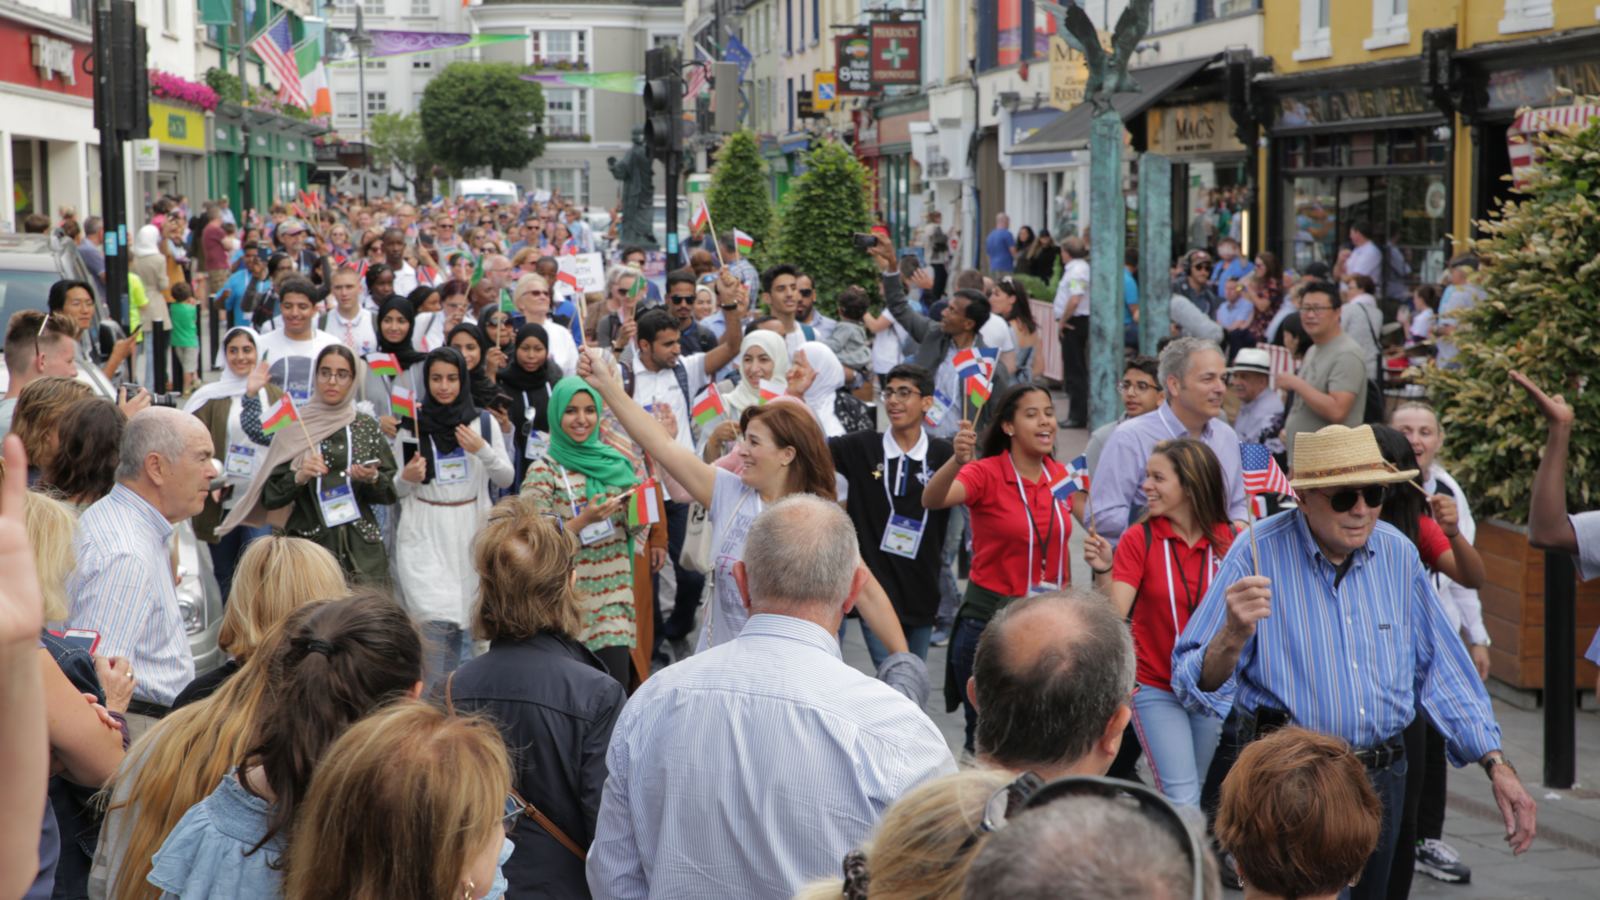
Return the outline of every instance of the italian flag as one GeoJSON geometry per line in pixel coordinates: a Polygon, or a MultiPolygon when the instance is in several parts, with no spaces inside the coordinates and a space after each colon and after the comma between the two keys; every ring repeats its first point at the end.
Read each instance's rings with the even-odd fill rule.
{"type": "Polygon", "coordinates": [[[709,211],[704,199],[699,202],[697,209],[690,225],[690,230],[692,234],[700,231],[710,223],[709,211]]]}
{"type": "Polygon", "coordinates": [[[786,385],[782,382],[774,379],[760,381],[758,388],[760,403],[764,404],[785,395],[786,385]]]}
{"type": "Polygon", "coordinates": [[[264,433],[271,435],[285,427],[291,422],[298,421],[298,415],[290,395],[285,392],[261,424],[264,433]]]}
{"type": "Polygon", "coordinates": [[[738,229],[734,229],[735,244],[741,254],[747,253],[753,248],[754,240],[752,236],[738,229]]]}
{"type": "Polygon", "coordinates": [[[630,527],[647,526],[662,521],[664,517],[661,508],[661,495],[657,482],[651,477],[638,485],[631,493],[628,508],[628,522],[630,527]]]}
{"type": "Polygon", "coordinates": [[[969,400],[974,408],[974,413],[982,408],[991,396],[991,387],[988,379],[981,376],[975,375],[968,378],[966,382],[969,400]]]}
{"type": "Polygon", "coordinates": [[[401,371],[398,358],[394,353],[371,353],[365,358],[370,372],[377,375],[392,376],[398,377],[401,371]]]}
{"type": "Polygon", "coordinates": [[[416,405],[413,392],[408,388],[401,386],[395,386],[391,398],[391,411],[396,417],[416,419],[416,405]]]}
{"type": "Polygon", "coordinates": [[[725,408],[720,394],[715,385],[710,385],[702,399],[692,408],[691,413],[694,424],[702,426],[725,414],[725,408]]]}

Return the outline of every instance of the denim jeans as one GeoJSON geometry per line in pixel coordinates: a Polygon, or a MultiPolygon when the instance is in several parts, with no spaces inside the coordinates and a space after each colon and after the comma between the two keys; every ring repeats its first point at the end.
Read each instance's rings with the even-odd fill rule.
{"type": "MultiPolygon", "coordinates": [[[[933,628],[929,626],[907,627],[902,622],[902,628],[910,651],[926,662],[933,628]]],[[[889,654],[885,646],[871,630],[864,618],[859,618],[860,629],[875,670],[880,667],[889,654]]]]}
{"type": "Polygon", "coordinates": [[[1133,723],[1158,789],[1176,805],[1199,808],[1202,783],[1218,744],[1222,721],[1209,713],[1188,711],[1170,691],[1140,683],[1133,697],[1133,723]]]}
{"type": "Polygon", "coordinates": [[[1340,896],[1349,900],[1384,900],[1388,895],[1390,869],[1394,860],[1404,799],[1406,777],[1411,760],[1403,759],[1386,768],[1367,770],[1368,780],[1380,799],[1383,809],[1378,842],[1363,871],[1360,882],[1340,896]]]}
{"type": "Polygon", "coordinates": [[[441,620],[430,620],[422,623],[424,662],[424,679],[429,694],[462,664],[471,658],[472,644],[470,635],[455,623],[441,620]]]}
{"type": "Polygon", "coordinates": [[[946,627],[952,626],[961,602],[961,595],[957,581],[956,570],[961,549],[965,541],[970,519],[964,503],[951,508],[941,553],[939,579],[940,602],[935,621],[946,627]]]}
{"type": "Polygon", "coordinates": [[[668,530],[668,550],[676,581],[676,588],[674,606],[663,627],[657,630],[657,647],[663,638],[671,639],[691,637],[695,632],[695,614],[700,604],[705,585],[705,576],[682,566],[680,560],[688,523],[689,503],[669,501],[665,504],[668,530]]]}
{"type": "Polygon", "coordinates": [[[949,647],[950,663],[960,696],[965,719],[964,749],[974,753],[976,727],[978,714],[967,693],[966,686],[972,674],[977,644],[988,622],[964,616],[956,621],[949,647]]]}
{"type": "Polygon", "coordinates": [[[222,602],[225,606],[231,590],[231,586],[238,562],[247,546],[256,539],[270,534],[271,529],[267,526],[253,527],[239,526],[220,538],[214,543],[208,545],[212,563],[213,574],[217,582],[222,602]]]}

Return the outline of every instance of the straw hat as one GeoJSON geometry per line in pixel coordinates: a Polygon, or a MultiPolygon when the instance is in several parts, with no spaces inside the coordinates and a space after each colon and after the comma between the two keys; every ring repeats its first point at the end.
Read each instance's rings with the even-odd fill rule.
{"type": "Polygon", "coordinates": [[[1383,458],[1371,427],[1367,425],[1351,428],[1341,425],[1331,425],[1311,433],[1301,433],[1295,436],[1293,450],[1293,477],[1289,483],[1295,490],[1350,485],[1392,484],[1410,480],[1418,475],[1418,469],[1398,471],[1383,458]]]}

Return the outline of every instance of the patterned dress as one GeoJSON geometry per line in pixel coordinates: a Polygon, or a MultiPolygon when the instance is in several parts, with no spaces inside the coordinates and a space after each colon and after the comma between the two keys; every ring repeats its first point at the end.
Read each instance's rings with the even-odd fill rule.
{"type": "MultiPolygon", "coordinates": [[[[613,532],[609,538],[593,545],[579,547],[576,558],[576,586],[583,617],[583,626],[579,639],[592,650],[614,647],[635,647],[636,637],[631,546],[635,546],[648,529],[640,527],[628,529],[626,507],[611,517],[613,532]]],[[[546,458],[529,463],[520,495],[540,513],[557,517],[564,522],[574,517],[587,501],[587,477],[580,472],[562,467],[552,459],[546,458]]],[[[608,491],[595,500],[601,502],[616,496],[617,492],[608,491]]]]}

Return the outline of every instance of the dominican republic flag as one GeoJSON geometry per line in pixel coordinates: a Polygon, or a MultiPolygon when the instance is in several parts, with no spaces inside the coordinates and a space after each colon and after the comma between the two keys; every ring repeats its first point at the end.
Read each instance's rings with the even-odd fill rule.
{"type": "Polygon", "coordinates": [[[309,105],[303,91],[298,64],[293,54],[293,37],[287,13],[280,13],[249,45],[251,50],[256,53],[279,83],[279,96],[283,101],[302,108],[309,105]]]}
{"type": "Polygon", "coordinates": [[[414,393],[408,388],[396,385],[393,390],[391,397],[391,411],[397,418],[416,418],[416,405],[414,393]]]}
{"type": "Polygon", "coordinates": [[[1090,490],[1091,482],[1090,472],[1086,455],[1081,455],[1070,462],[1068,469],[1074,492],[1090,490]]]}
{"type": "Polygon", "coordinates": [[[952,359],[952,364],[955,368],[958,377],[964,383],[972,377],[980,377],[984,375],[984,367],[980,357],[971,347],[957,352],[952,359]]]}
{"type": "Polygon", "coordinates": [[[697,233],[706,227],[710,221],[709,210],[703,198],[699,203],[691,223],[690,228],[691,233],[697,233]]]}
{"type": "Polygon", "coordinates": [[[705,395],[694,406],[690,412],[695,425],[703,426],[708,423],[725,414],[725,408],[720,393],[714,384],[708,386],[705,395]]]}
{"type": "Polygon", "coordinates": [[[299,418],[290,395],[285,393],[262,422],[262,432],[269,435],[274,434],[299,418]]]}
{"type": "Polygon", "coordinates": [[[1286,495],[1292,498],[1297,498],[1284,473],[1269,450],[1263,444],[1243,444],[1240,449],[1244,487],[1248,495],[1254,495],[1266,493],[1286,495]]]}
{"type": "Polygon", "coordinates": [[[631,494],[628,507],[628,521],[630,527],[651,525],[663,520],[661,506],[660,491],[656,481],[652,478],[647,479],[636,487],[631,494]]]}
{"type": "Polygon", "coordinates": [[[401,371],[397,355],[390,353],[375,353],[369,354],[365,357],[369,371],[373,374],[384,376],[399,376],[401,371]]]}

